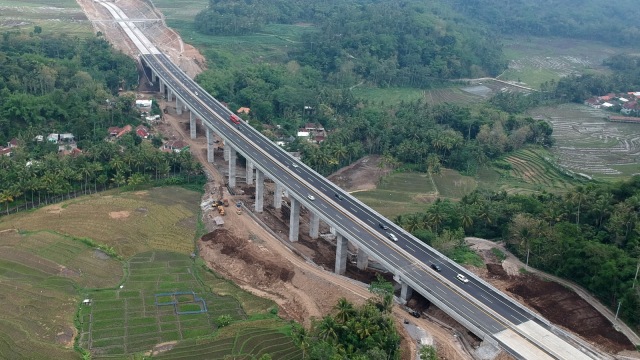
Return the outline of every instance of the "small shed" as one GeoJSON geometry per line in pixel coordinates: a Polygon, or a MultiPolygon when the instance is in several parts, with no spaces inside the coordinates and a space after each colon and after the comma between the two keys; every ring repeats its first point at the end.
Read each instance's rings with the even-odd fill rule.
{"type": "Polygon", "coordinates": [[[222,217],[221,216],[217,216],[213,218],[213,219],[217,226],[222,226],[224,225],[224,221],[222,217]]]}
{"type": "Polygon", "coordinates": [[[85,299],[82,301],[82,305],[85,305],[90,306],[92,302],[92,300],[90,299],[85,299]]]}

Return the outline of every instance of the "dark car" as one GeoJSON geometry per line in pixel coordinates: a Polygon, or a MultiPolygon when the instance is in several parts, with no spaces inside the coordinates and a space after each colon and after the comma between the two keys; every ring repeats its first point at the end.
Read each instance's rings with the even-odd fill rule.
{"type": "Polygon", "coordinates": [[[336,193],[335,196],[338,200],[344,200],[344,196],[343,196],[340,194],[336,193]]]}
{"type": "Polygon", "coordinates": [[[388,230],[389,228],[389,227],[381,223],[379,223],[379,227],[384,230],[388,230]]]}
{"type": "Polygon", "coordinates": [[[431,264],[431,268],[438,272],[441,272],[441,267],[439,265],[435,264],[431,264]]]}

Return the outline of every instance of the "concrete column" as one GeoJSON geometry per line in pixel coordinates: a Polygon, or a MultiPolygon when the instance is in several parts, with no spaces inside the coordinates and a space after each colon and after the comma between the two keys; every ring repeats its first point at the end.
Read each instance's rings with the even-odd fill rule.
{"type": "Polygon", "coordinates": [[[205,126],[206,130],[207,146],[207,160],[210,164],[214,162],[214,154],[215,156],[214,149],[214,142],[213,133],[209,127],[205,126]]]}
{"type": "Polygon", "coordinates": [[[258,169],[256,169],[256,180],[255,203],[255,211],[259,213],[263,212],[264,196],[264,173],[258,169]]]}
{"type": "Polygon", "coordinates": [[[359,247],[357,253],[357,268],[361,270],[366,270],[368,266],[368,256],[366,252],[364,251],[362,247],[359,247]]]}
{"type": "Polygon", "coordinates": [[[412,295],[413,289],[403,282],[401,282],[401,291],[400,298],[406,303],[410,299],[412,295]]]}
{"type": "Polygon", "coordinates": [[[229,148],[229,169],[228,173],[229,177],[229,186],[232,188],[236,186],[236,156],[237,154],[235,149],[230,147],[229,148]]]}
{"type": "Polygon", "coordinates": [[[292,243],[298,241],[299,235],[299,228],[300,206],[300,202],[294,198],[291,198],[290,219],[290,226],[289,239],[292,243]]]}
{"type": "Polygon", "coordinates": [[[223,156],[225,161],[229,161],[229,155],[230,143],[229,145],[227,141],[224,141],[224,149],[223,156]]]}
{"type": "Polygon", "coordinates": [[[196,124],[197,120],[195,115],[193,111],[190,111],[190,135],[191,139],[196,139],[196,124]]]}
{"type": "Polygon", "coordinates": [[[160,93],[163,95],[161,96],[165,96],[165,86],[163,81],[161,80],[159,80],[159,85],[160,93]]]}
{"type": "Polygon", "coordinates": [[[246,182],[248,185],[253,184],[253,177],[254,167],[253,162],[252,162],[248,159],[247,158],[246,165],[246,182]]]}
{"type": "Polygon", "coordinates": [[[313,210],[309,209],[310,213],[310,217],[309,234],[312,239],[317,239],[319,236],[319,230],[320,218],[319,214],[315,213],[313,210]]]}
{"type": "Polygon", "coordinates": [[[335,271],[336,274],[342,275],[346,272],[347,258],[347,247],[348,241],[342,235],[338,233],[336,238],[337,244],[336,250],[335,271]]]}
{"type": "Polygon", "coordinates": [[[152,70],[152,74],[151,79],[153,84],[155,84],[156,83],[158,78],[154,72],[152,70]]]}
{"type": "Polygon", "coordinates": [[[172,88],[167,88],[167,101],[172,101],[173,99],[173,93],[171,89],[172,88]]]}
{"type": "Polygon", "coordinates": [[[276,182],[276,184],[274,194],[274,208],[279,209],[280,209],[282,204],[282,200],[283,186],[280,184],[276,182]]]}
{"type": "Polygon", "coordinates": [[[183,107],[182,103],[178,97],[176,95],[176,113],[179,115],[183,114],[182,113],[183,107]]]}

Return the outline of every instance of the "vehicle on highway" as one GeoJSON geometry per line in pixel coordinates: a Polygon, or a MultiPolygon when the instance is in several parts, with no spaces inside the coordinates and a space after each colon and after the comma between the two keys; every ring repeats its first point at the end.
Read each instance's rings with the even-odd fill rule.
{"type": "Polygon", "coordinates": [[[469,279],[465,277],[465,276],[461,274],[457,274],[456,278],[462,282],[464,283],[468,283],[469,281],[469,279]]]}
{"type": "Polygon", "coordinates": [[[344,200],[344,197],[340,194],[336,193],[335,196],[338,200],[344,200]]]}
{"type": "Polygon", "coordinates": [[[195,92],[195,96],[198,96],[198,92],[196,90],[195,92]]]}
{"type": "Polygon", "coordinates": [[[231,114],[229,118],[230,121],[237,125],[240,124],[241,119],[236,115],[235,114],[231,114]]]}
{"type": "Polygon", "coordinates": [[[389,228],[389,227],[381,223],[379,223],[379,227],[384,230],[388,230],[389,228]]]}
{"type": "Polygon", "coordinates": [[[316,200],[314,199],[316,198],[312,195],[308,195],[307,198],[312,201],[316,200]]]}
{"type": "Polygon", "coordinates": [[[394,235],[396,234],[390,233],[388,234],[388,238],[395,242],[399,241],[398,240],[398,238],[394,235]]]}
{"type": "Polygon", "coordinates": [[[431,268],[438,272],[441,272],[441,267],[439,265],[435,264],[431,264],[431,268]]]}
{"type": "Polygon", "coordinates": [[[292,163],[292,167],[294,168],[298,168],[300,166],[298,164],[294,163],[292,163]]]}

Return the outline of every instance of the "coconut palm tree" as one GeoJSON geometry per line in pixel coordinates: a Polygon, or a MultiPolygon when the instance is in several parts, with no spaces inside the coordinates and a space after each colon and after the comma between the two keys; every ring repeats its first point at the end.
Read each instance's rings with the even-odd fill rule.
{"type": "Polygon", "coordinates": [[[337,321],[341,324],[346,324],[355,313],[355,310],[352,303],[350,303],[347,299],[343,297],[338,300],[337,304],[333,308],[336,312],[336,316],[337,321]]]}

